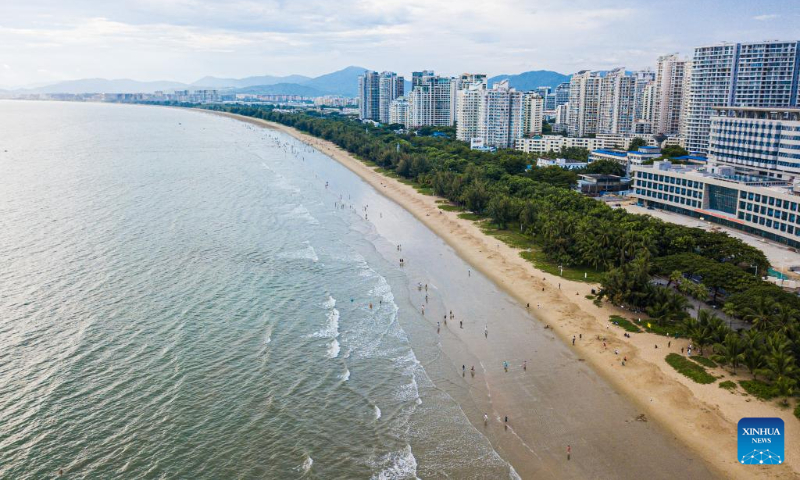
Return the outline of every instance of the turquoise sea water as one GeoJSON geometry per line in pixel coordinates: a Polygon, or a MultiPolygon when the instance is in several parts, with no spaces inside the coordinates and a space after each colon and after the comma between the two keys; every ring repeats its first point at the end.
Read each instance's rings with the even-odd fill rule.
{"type": "Polygon", "coordinates": [[[365,194],[366,186],[336,163],[287,136],[228,119],[175,109],[72,103],[1,102],[0,113],[0,478],[35,479],[51,476],[61,468],[71,478],[410,478],[420,476],[508,477],[511,471],[448,395],[433,387],[398,321],[398,305],[409,293],[389,283],[408,284],[399,267],[387,263],[368,239],[372,231],[354,197],[365,194]],[[341,196],[347,208],[336,208],[341,196]]]}

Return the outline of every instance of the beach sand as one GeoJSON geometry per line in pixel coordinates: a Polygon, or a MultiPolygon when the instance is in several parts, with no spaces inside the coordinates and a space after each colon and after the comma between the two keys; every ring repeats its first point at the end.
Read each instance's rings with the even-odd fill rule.
{"type": "MultiPolygon", "coordinates": [[[[631,318],[629,312],[607,305],[598,307],[585,297],[595,285],[569,281],[540,271],[519,256],[519,251],[482,232],[473,222],[458,218],[457,212],[445,212],[437,207],[438,197],[422,195],[410,186],[383,175],[333,144],[282,125],[250,117],[200,110],[279,130],[309,144],[338,161],[412,214],[451,246],[459,256],[524,305],[529,302],[534,315],[575,351],[578,356],[636,406],[645,415],[637,420],[654,421],[704,462],[713,473],[723,478],[798,478],[800,474],[800,425],[790,409],[781,409],[774,403],[767,403],[719,388],[717,383],[702,386],[679,374],[663,360],[667,353],[678,352],[690,342],[674,339],[669,349],[665,337],[642,332],[625,339],[623,330],[609,323],[609,315],[617,314],[631,318]],[[737,462],[736,422],[743,417],[781,417],[786,425],[786,460],[781,466],[744,466],[737,462]],[[573,335],[583,336],[571,347],[573,335]],[[625,367],[621,365],[622,356],[629,358],[625,367]],[[607,337],[607,348],[598,337],[607,337]]],[[[527,425],[513,424],[514,435],[487,434],[490,441],[524,478],[547,476],[579,478],[587,473],[579,470],[557,472],[526,469],[526,458],[533,453],[525,444],[527,425]]],[[[492,402],[494,411],[513,412],[535,407],[525,401],[525,394],[503,385],[506,379],[501,375],[486,375],[486,389],[493,391],[492,402]]],[[[502,357],[501,346],[488,342],[484,348],[469,353],[492,359],[502,357]]],[[[634,459],[638,455],[635,437],[629,444],[616,446],[634,459]]],[[[654,473],[653,478],[669,478],[669,466],[651,459],[653,464],[665,469],[654,473]]],[[[712,373],[736,380],[730,373],[718,369],[712,373]]],[[[474,411],[469,418],[477,426],[483,422],[474,411]]],[[[456,364],[458,360],[458,352],[446,352],[456,364]]]]}

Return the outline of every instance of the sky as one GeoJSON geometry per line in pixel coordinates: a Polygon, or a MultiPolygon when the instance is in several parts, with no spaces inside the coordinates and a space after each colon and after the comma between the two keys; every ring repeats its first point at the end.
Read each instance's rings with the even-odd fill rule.
{"type": "Polygon", "coordinates": [[[569,73],[584,69],[606,69],[623,66],[630,70],[653,66],[659,55],[675,53],[691,57],[693,47],[727,41],[800,40],[800,0],[448,0],[0,0],[0,88],[43,85],[65,80],[85,78],[130,78],[138,80],[170,80],[190,83],[208,75],[222,77],[301,74],[313,77],[352,65],[409,74],[412,70],[433,69],[442,74],[477,72],[492,75],[543,69],[569,73]]]}

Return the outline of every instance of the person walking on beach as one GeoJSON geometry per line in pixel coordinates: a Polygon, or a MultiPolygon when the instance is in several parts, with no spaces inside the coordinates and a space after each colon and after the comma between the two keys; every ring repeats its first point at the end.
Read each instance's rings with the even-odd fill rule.
{"type": "Polygon", "coordinates": [[[474,377],[475,375],[475,370],[474,366],[475,365],[471,366],[471,376],[474,377]]]}
{"type": "Polygon", "coordinates": [[[463,321],[460,320],[460,328],[463,329],[463,321]]]}
{"type": "Polygon", "coordinates": [[[487,414],[485,412],[483,417],[484,421],[484,424],[485,426],[488,425],[488,420],[489,418],[487,414]]]}
{"type": "Polygon", "coordinates": [[[573,336],[572,343],[573,347],[575,344],[576,338],[574,334],[573,336]]]}
{"type": "Polygon", "coordinates": [[[425,306],[423,305],[421,305],[421,310],[423,316],[425,313],[425,306]]]}
{"type": "Polygon", "coordinates": [[[462,364],[462,377],[466,376],[465,375],[466,369],[465,365],[462,364]]]}
{"type": "Polygon", "coordinates": [[[523,370],[526,371],[527,369],[527,360],[524,360],[523,363],[523,370]]]}
{"type": "Polygon", "coordinates": [[[484,331],[485,337],[488,338],[488,325],[486,325],[484,331]]]}
{"type": "Polygon", "coordinates": [[[567,447],[567,459],[570,460],[571,456],[571,447],[569,444],[567,447]]]}
{"type": "Polygon", "coordinates": [[[504,361],[503,364],[505,372],[508,372],[508,362],[506,361],[504,361]]]}
{"type": "Polygon", "coordinates": [[[440,331],[440,322],[437,322],[437,333],[441,332],[440,331]]]}

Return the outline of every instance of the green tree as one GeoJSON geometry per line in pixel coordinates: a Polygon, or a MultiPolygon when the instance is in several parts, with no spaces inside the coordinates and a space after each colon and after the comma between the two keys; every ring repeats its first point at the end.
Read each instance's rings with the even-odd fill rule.
{"type": "Polygon", "coordinates": [[[744,350],[745,346],[741,337],[737,334],[731,332],[726,335],[723,343],[716,343],[714,346],[714,350],[715,354],[714,359],[721,363],[729,365],[732,367],[734,375],[736,374],[736,369],[741,362],[744,362],[745,358],[744,350]]]}

